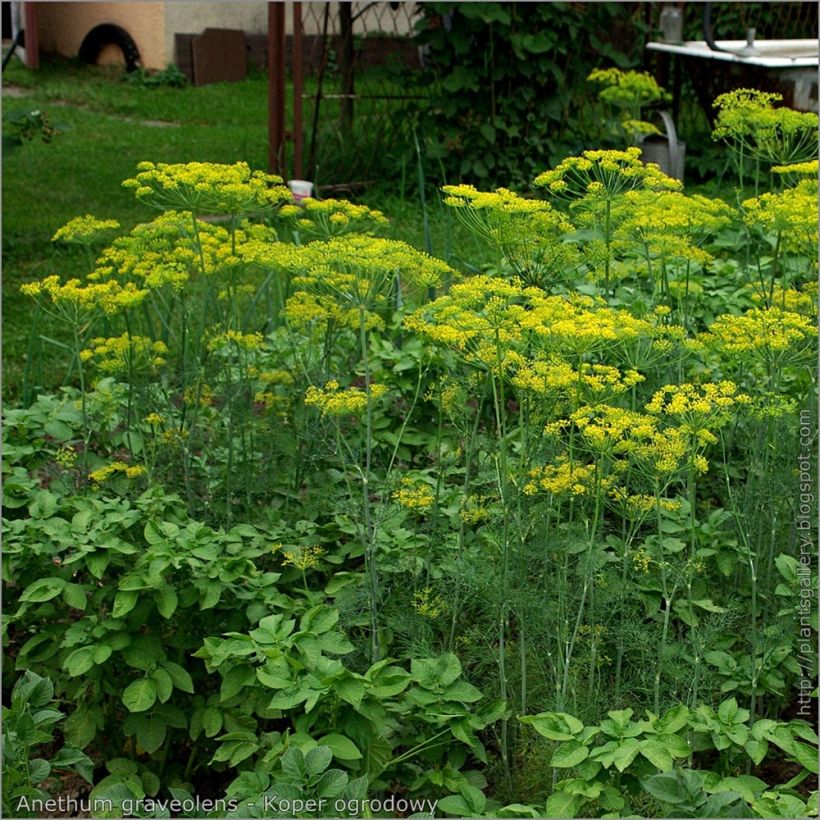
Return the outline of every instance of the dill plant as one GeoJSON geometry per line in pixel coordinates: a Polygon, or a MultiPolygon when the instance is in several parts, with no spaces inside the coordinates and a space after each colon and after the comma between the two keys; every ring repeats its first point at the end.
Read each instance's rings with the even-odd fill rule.
{"type": "MultiPolygon", "coordinates": [[[[785,545],[794,534],[792,501],[773,488],[793,486],[796,412],[814,393],[811,365],[816,347],[816,241],[805,233],[816,207],[816,185],[801,169],[779,175],[783,188],[742,202],[740,209],[688,193],[630,151],[586,151],[539,175],[535,183],[551,201],[447,185],[444,202],[502,261],[498,270],[463,276],[442,261],[380,234],[386,219],[378,210],[334,200],[291,206],[280,180],[238,167],[144,165],[128,186],[162,213],[109,243],[93,261],[85,281],[48,277],[25,290],[73,328],[86,465],[67,444],[48,467],[81,492],[129,495],[149,481],[153,493],[179,491],[190,509],[242,536],[251,523],[261,568],[249,573],[266,598],[236,584],[251,623],[289,612],[295,599],[320,609],[331,599],[350,639],[340,638],[352,660],[338,699],[324,683],[310,681],[311,706],[293,725],[311,728],[311,709],[320,702],[322,732],[337,732],[336,715],[378,689],[386,703],[413,679],[418,686],[390,714],[427,728],[407,737],[404,752],[383,736],[360,735],[373,744],[374,772],[394,772],[410,790],[433,784],[484,807],[480,771],[460,772],[468,753],[442,758],[451,730],[494,775],[497,795],[513,794],[519,763],[540,782],[527,786],[557,805],[584,805],[559,774],[565,768],[607,780],[583,789],[624,810],[642,805],[623,790],[620,775],[639,759],[635,782],[650,790],[646,773],[702,764],[704,751],[717,751],[722,773],[765,758],[789,679],[801,671],[779,619],[797,617],[779,601],[796,576],[785,545]],[[721,313],[710,279],[722,263],[721,235],[744,225],[756,239],[754,264],[736,264],[738,305],[721,313]],[[481,694],[459,676],[462,666],[499,700],[481,719],[468,708],[481,694]],[[395,654],[413,662],[396,689],[375,682],[395,654]],[[527,758],[545,750],[533,742],[530,725],[558,746],[543,771],[527,758]],[[617,743],[619,766],[602,750],[591,742],[599,731],[617,743]],[[417,757],[437,767],[409,783],[406,765],[417,757]],[[625,743],[658,724],[671,736],[669,750],[653,736],[625,743]],[[222,214],[222,224],[202,221],[203,214],[222,214]],[[482,730],[494,759],[472,730],[482,730]]],[[[69,230],[84,238],[114,227],[83,220],[69,230]]],[[[221,673],[232,688],[246,662],[232,660],[221,673]]],[[[286,711],[305,702],[296,691],[275,696],[286,711]]],[[[210,655],[222,639],[208,638],[209,674],[229,659],[210,655]]],[[[273,754],[251,731],[252,754],[273,754]]],[[[796,760],[806,751],[773,734],[796,760]]],[[[310,636],[299,639],[301,657],[314,655],[310,636]]],[[[247,638],[269,640],[258,628],[247,638]]]]}

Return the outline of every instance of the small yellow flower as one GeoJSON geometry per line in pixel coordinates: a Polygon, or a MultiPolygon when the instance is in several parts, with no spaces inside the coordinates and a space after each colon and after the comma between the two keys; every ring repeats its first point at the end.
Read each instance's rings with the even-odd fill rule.
{"type": "Polygon", "coordinates": [[[392,498],[405,508],[418,512],[424,512],[431,508],[435,501],[435,495],[432,487],[428,484],[410,477],[403,477],[401,480],[401,487],[393,493],[392,498]]]}
{"type": "Polygon", "coordinates": [[[326,552],[323,548],[317,545],[312,546],[304,546],[294,551],[283,551],[284,563],[286,565],[292,566],[302,571],[315,567],[319,564],[321,557],[326,552]]]}

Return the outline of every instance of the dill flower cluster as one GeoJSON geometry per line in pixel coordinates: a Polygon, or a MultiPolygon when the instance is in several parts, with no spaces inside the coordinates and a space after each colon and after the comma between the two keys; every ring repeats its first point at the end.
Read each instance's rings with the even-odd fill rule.
{"type": "Polygon", "coordinates": [[[325,549],[318,545],[313,545],[309,546],[302,546],[295,550],[283,550],[282,552],[284,565],[292,566],[301,571],[316,567],[320,562],[321,557],[325,554],[325,549]]]}
{"type": "Polygon", "coordinates": [[[81,361],[91,361],[102,373],[126,375],[164,365],[169,351],[167,346],[161,341],[155,341],[143,336],[131,336],[124,334],[120,336],[106,338],[98,337],[91,340],[91,346],[80,352],[81,361]]]}
{"type": "Polygon", "coordinates": [[[775,107],[775,103],[782,102],[782,95],[745,88],[718,95],[713,104],[718,112],[712,136],[717,140],[723,140],[737,153],[752,159],[756,159],[780,165],[808,162],[816,158],[817,148],[818,115],[810,112],[799,112],[786,107],[775,107]]]}
{"type": "Polygon", "coordinates": [[[89,276],[89,280],[132,279],[151,290],[167,287],[179,292],[198,275],[212,276],[227,271],[243,263],[246,243],[253,248],[262,242],[275,242],[275,233],[263,226],[244,226],[234,232],[233,239],[224,227],[203,222],[195,230],[189,215],[176,211],[166,211],[149,222],[137,225],[126,235],[115,239],[98,257],[95,269],[89,276]]]}
{"type": "Polygon", "coordinates": [[[207,349],[211,351],[225,350],[232,351],[256,351],[262,349],[264,342],[264,338],[260,332],[244,333],[236,330],[231,329],[214,335],[208,340],[207,349]]]}
{"type": "Polygon", "coordinates": [[[627,391],[636,385],[644,381],[645,377],[636,370],[630,369],[623,372],[618,368],[610,365],[582,362],[575,368],[569,362],[553,355],[544,360],[538,359],[528,362],[517,371],[511,382],[515,386],[541,394],[560,392],[577,404],[586,400],[602,401],[627,391]]]}
{"type": "Polygon", "coordinates": [[[708,331],[699,335],[698,340],[731,357],[746,362],[759,361],[773,365],[780,365],[806,359],[813,355],[814,343],[817,336],[817,324],[806,316],[792,311],[772,307],[751,309],[740,315],[723,314],[717,317],[708,331]]]}
{"type": "Polygon", "coordinates": [[[550,280],[568,276],[579,263],[580,256],[576,247],[560,240],[574,228],[566,217],[545,201],[524,198],[502,187],[493,192],[481,192],[468,184],[443,186],[444,203],[453,208],[460,219],[469,229],[501,252],[515,274],[525,283],[544,287],[550,280]]]}
{"type": "Polygon", "coordinates": [[[107,233],[120,227],[120,223],[116,219],[102,220],[88,214],[74,218],[57,230],[52,237],[52,242],[61,242],[73,244],[90,245],[98,241],[107,233]]]}
{"type": "Polygon", "coordinates": [[[368,234],[388,225],[389,221],[382,212],[360,204],[355,204],[345,200],[331,199],[320,200],[310,197],[305,199],[298,205],[284,205],[278,213],[283,218],[291,219],[301,232],[323,238],[328,238],[354,232],[368,234]]]}
{"type": "MultiPolygon", "coordinates": [[[[544,492],[557,496],[563,495],[580,496],[588,494],[595,484],[597,469],[595,464],[584,464],[561,456],[555,463],[532,469],[528,474],[528,480],[523,486],[524,495],[534,495],[540,492],[544,492]]],[[[605,478],[601,483],[605,483],[605,478]]]]}
{"type": "Polygon", "coordinates": [[[140,162],[135,177],[123,182],[123,187],[134,190],[136,197],[147,204],[163,210],[180,209],[198,214],[239,214],[268,211],[291,200],[291,194],[280,177],[253,170],[243,161],[230,165],[201,162],[176,164],[140,162]]]}
{"type": "Polygon", "coordinates": [[[119,461],[115,461],[89,473],[89,479],[93,482],[98,485],[116,476],[123,476],[128,479],[134,479],[144,475],[146,471],[143,466],[135,465],[128,465],[127,463],[119,461]]]}
{"type": "Polygon", "coordinates": [[[42,280],[24,284],[20,289],[23,294],[36,298],[41,297],[47,298],[60,318],[76,322],[81,317],[99,310],[107,316],[112,316],[140,304],[148,294],[147,290],[139,288],[131,282],[122,285],[115,280],[99,283],[83,283],[76,277],[62,283],[59,276],[51,275],[42,280]]]}
{"type": "Polygon", "coordinates": [[[664,190],[679,190],[682,186],[680,182],[663,174],[656,164],[645,164],[640,160],[641,150],[635,146],[622,150],[596,150],[584,151],[581,156],[569,157],[564,160],[554,169],[543,172],[533,181],[536,186],[546,188],[551,195],[569,200],[585,197],[595,200],[608,201],[635,189],[664,190]]]}
{"type": "Polygon", "coordinates": [[[427,483],[405,475],[401,480],[401,486],[392,494],[392,498],[403,507],[416,512],[425,512],[433,506],[435,499],[433,488],[427,483]]]}
{"type": "MultiPolygon", "coordinates": [[[[332,380],[327,382],[323,388],[308,386],[305,396],[305,405],[317,407],[323,416],[361,415],[367,408],[368,402],[368,393],[363,389],[355,387],[341,388],[338,381],[332,380]]],[[[387,390],[386,385],[370,384],[370,396],[372,401],[376,401],[386,394],[387,390]]]]}
{"type": "Polygon", "coordinates": [[[663,498],[657,498],[653,495],[644,493],[630,493],[625,487],[613,487],[609,492],[609,497],[614,504],[622,509],[627,516],[632,519],[639,519],[644,518],[656,511],[658,507],[666,512],[678,512],[681,508],[681,502],[673,499],[663,498]]]}
{"type": "Polygon", "coordinates": [[[783,250],[805,254],[816,262],[818,237],[817,232],[817,207],[818,193],[816,180],[803,180],[793,187],[778,193],[765,193],[756,198],[748,199],[743,202],[744,220],[748,225],[778,235],[783,250]]]}
{"type": "Polygon", "coordinates": [[[66,470],[73,468],[77,462],[78,454],[76,450],[70,445],[64,445],[59,449],[55,455],[55,462],[61,467],[66,470]]]}
{"type": "Polygon", "coordinates": [[[751,399],[747,394],[738,392],[737,386],[732,381],[722,381],[717,383],[697,384],[686,383],[665,386],[656,392],[652,399],[646,406],[646,410],[651,414],[675,421],[680,431],[689,436],[701,445],[713,444],[717,440],[712,431],[726,424],[731,418],[731,411],[750,403],[751,399]]]}
{"type": "Polygon", "coordinates": [[[648,256],[666,264],[689,260],[702,265],[711,260],[711,255],[701,248],[700,244],[730,224],[735,216],[734,209],[722,201],[698,195],[687,195],[679,191],[656,192],[636,190],[626,193],[613,210],[616,226],[613,237],[621,249],[636,251],[640,249],[648,256]]]}
{"type": "Polygon", "coordinates": [[[438,593],[434,594],[432,588],[428,586],[416,591],[413,596],[412,605],[414,609],[421,617],[433,620],[439,617],[446,612],[448,608],[444,599],[438,593]]]}
{"type": "Polygon", "coordinates": [[[631,143],[637,144],[643,136],[660,133],[656,126],[639,118],[641,108],[666,98],[667,95],[650,73],[631,70],[624,71],[613,67],[606,69],[595,69],[588,75],[587,80],[600,87],[598,94],[599,100],[620,112],[619,119],[620,128],[628,137],[631,143]]]}

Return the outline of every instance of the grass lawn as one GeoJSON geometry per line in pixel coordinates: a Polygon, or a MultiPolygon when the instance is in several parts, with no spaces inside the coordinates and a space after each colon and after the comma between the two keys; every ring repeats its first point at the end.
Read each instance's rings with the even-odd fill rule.
{"type": "MultiPolygon", "coordinates": [[[[121,69],[82,67],[67,61],[46,62],[38,72],[27,71],[14,61],[4,74],[4,119],[24,111],[43,110],[62,131],[50,144],[35,139],[6,154],[3,170],[3,371],[6,397],[18,396],[25,382],[28,388],[58,386],[66,376],[64,351],[39,337],[60,338],[60,328],[40,326],[31,334],[33,303],[19,293],[20,284],[57,273],[66,278],[87,274],[87,257],[79,250],[51,245],[50,239],[56,230],[74,216],[90,213],[101,218],[117,218],[126,230],[154,214],[120,186],[142,160],[169,162],[204,161],[230,163],[242,160],[263,170],[267,161],[267,77],[258,71],[240,83],[181,88],[141,86],[127,81],[121,69]],[[34,365],[26,372],[27,359],[34,365]]],[[[362,200],[385,211],[392,221],[390,235],[427,250],[422,210],[418,199],[398,183],[388,182],[361,195],[362,200]]],[[[435,254],[452,259],[457,248],[474,263],[487,254],[435,199],[428,203],[431,212],[429,244],[435,254]]],[[[416,180],[417,167],[405,167],[406,178],[416,180]]]]}

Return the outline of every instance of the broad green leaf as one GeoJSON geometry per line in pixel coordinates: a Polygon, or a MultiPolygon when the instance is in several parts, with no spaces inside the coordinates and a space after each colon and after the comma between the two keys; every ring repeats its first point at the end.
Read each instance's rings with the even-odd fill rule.
{"type": "Polygon", "coordinates": [[[141,712],[150,708],[155,702],[157,695],[157,687],[155,681],[148,678],[142,678],[131,683],[123,692],[122,699],[125,706],[132,712],[141,712]]]}
{"type": "Polygon", "coordinates": [[[690,746],[684,738],[678,735],[672,734],[663,734],[656,737],[656,741],[674,757],[681,758],[688,757],[691,751],[690,746]]]}
{"type": "Polygon", "coordinates": [[[212,706],[205,709],[202,716],[202,722],[203,728],[207,737],[215,737],[221,730],[223,722],[222,711],[212,706]]]}
{"type": "Polygon", "coordinates": [[[281,758],[281,765],[283,772],[292,782],[300,784],[305,780],[307,774],[304,755],[300,749],[294,746],[290,746],[281,758]]]}
{"type": "Polygon", "coordinates": [[[461,673],[461,665],[457,656],[451,653],[446,653],[436,658],[416,659],[411,659],[411,675],[415,681],[425,688],[437,691],[442,691],[456,680],[461,673]]]}
{"type": "Polygon", "coordinates": [[[330,799],[335,798],[342,794],[345,790],[349,781],[348,775],[344,772],[338,769],[332,769],[323,774],[314,787],[316,795],[321,798],[330,799]]]}
{"type": "Polygon", "coordinates": [[[62,591],[63,598],[67,605],[78,610],[85,610],[87,605],[87,600],[85,587],[74,583],[67,583],[62,591]]]}
{"type": "Polygon", "coordinates": [[[718,717],[725,723],[733,723],[738,711],[738,706],[737,701],[733,698],[722,702],[718,709],[718,717]]]}
{"type": "Polygon", "coordinates": [[[122,652],[122,658],[128,666],[145,671],[151,671],[156,667],[158,659],[145,644],[133,644],[126,647],[122,652]]]}
{"type": "Polygon", "coordinates": [[[333,756],[332,750],[327,745],[320,745],[307,752],[304,757],[304,764],[306,773],[310,776],[316,776],[325,770],[331,763],[333,756]]]}
{"type": "Polygon", "coordinates": [[[365,693],[365,689],[364,685],[361,681],[354,678],[346,678],[335,682],[334,686],[339,697],[357,708],[361,703],[365,693]]]}
{"type": "Polygon", "coordinates": [[[167,730],[165,722],[157,716],[152,714],[141,716],[137,726],[137,730],[136,737],[139,744],[147,753],[152,753],[161,747],[165,739],[167,730]]]}
{"type": "MultiPolygon", "coordinates": [[[[672,769],[673,765],[673,761],[672,756],[663,744],[657,740],[651,739],[647,739],[640,742],[640,753],[661,772],[666,772],[672,769]]],[[[616,759],[616,766],[619,764],[616,759]]]]}
{"type": "Polygon", "coordinates": [[[63,578],[51,577],[49,578],[40,578],[29,585],[23,592],[20,597],[21,602],[41,603],[52,599],[60,595],[67,583],[63,578]]]}
{"type": "Polygon", "coordinates": [[[634,760],[640,750],[640,745],[638,741],[633,738],[626,738],[613,752],[613,762],[618,771],[623,772],[634,760]]]}
{"type": "Polygon", "coordinates": [[[176,610],[178,603],[178,599],[176,591],[172,586],[166,584],[155,591],[154,598],[157,608],[161,616],[166,619],[170,618],[176,610]]]}
{"type": "Polygon", "coordinates": [[[182,666],[170,661],[163,661],[161,665],[166,671],[169,674],[175,688],[188,693],[194,694],[194,687],[192,679],[190,675],[182,666]]]}
{"type": "Polygon", "coordinates": [[[319,739],[318,742],[330,749],[334,757],[345,762],[362,759],[362,755],[356,745],[347,737],[337,733],[331,733],[319,739]]]}
{"type": "Polygon", "coordinates": [[[63,665],[71,677],[77,677],[84,674],[94,666],[93,647],[87,646],[73,651],[72,653],[68,655],[63,665]]]}
{"type": "Polygon", "coordinates": [[[641,785],[651,795],[661,801],[673,805],[685,802],[688,798],[688,791],[679,776],[678,770],[670,772],[656,774],[641,780],[641,785]]]}
{"type": "Polygon", "coordinates": [[[112,610],[112,614],[114,618],[122,618],[133,610],[138,600],[139,594],[135,591],[119,591],[115,598],[112,610]]]}
{"type": "Polygon", "coordinates": [[[459,795],[449,795],[439,800],[437,806],[437,810],[443,811],[449,814],[461,817],[470,817],[474,816],[472,810],[467,804],[463,796],[459,795]]]}
{"type": "Polygon", "coordinates": [[[220,700],[224,701],[232,697],[242,690],[245,686],[252,685],[256,678],[256,674],[254,668],[247,664],[240,664],[240,665],[232,667],[224,677],[220,691],[220,700]]]}
{"type": "Polygon", "coordinates": [[[576,741],[572,740],[561,743],[554,752],[550,765],[556,768],[569,768],[577,765],[586,759],[589,754],[589,748],[580,744],[576,741]]]}
{"type": "Polygon", "coordinates": [[[768,751],[769,743],[765,740],[748,739],[744,745],[745,750],[755,765],[759,765],[765,757],[768,751]]]}
{"type": "Polygon", "coordinates": [[[563,741],[575,739],[573,738],[584,729],[583,723],[573,716],[565,713],[555,712],[549,712],[536,715],[518,717],[520,722],[531,726],[540,734],[550,740],[563,741]]]}
{"type": "Polygon", "coordinates": [[[165,669],[158,667],[151,674],[151,678],[155,681],[157,690],[157,697],[160,702],[164,703],[168,701],[173,691],[173,682],[171,676],[165,669]]]}
{"type": "Polygon", "coordinates": [[[311,609],[301,618],[300,625],[300,631],[307,631],[312,632],[317,635],[327,632],[335,626],[339,619],[339,611],[322,604],[311,609]]]}
{"type": "Polygon", "coordinates": [[[575,817],[582,801],[579,797],[561,792],[554,792],[548,799],[546,805],[545,817],[550,818],[565,818],[568,820],[575,817]]]}

